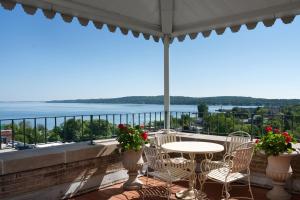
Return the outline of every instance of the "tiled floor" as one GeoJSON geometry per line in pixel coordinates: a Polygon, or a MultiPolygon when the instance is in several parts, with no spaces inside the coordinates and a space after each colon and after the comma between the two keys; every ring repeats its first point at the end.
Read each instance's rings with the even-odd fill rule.
{"type": "MultiPolygon", "coordinates": [[[[146,188],[141,191],[123,191],[121,182],[120,184],[115,184],[115,185],[92,192],[79,196],[72,198],[72,200],[130,200],[135,200],[142,199],[141,192],[149,193],[146,188]]],[[[220,200],[221,191],[222,187],[221,185],[215,183],[206,185],[205,191],[207,195],[210,200],[220,200]]],[[[266,189],[256,187],[252,187],[253,192],[255,200],[266,200],[265,195],[267,191],[266,189]]],[[[151,187],[150,186],[151,191],[159,191],[164,190],[164,183],[153,179],[149,179],[148,183],[151,187]]],[[[231,196],[245,196],[249,195],[247,187],[233,187],[231,191],[231,196]]],[[[171,199],[176,199],[174,194],[179,191],[187,187],[187,182],[178,182],[172,188],[172,194],[171,199]]],[[[153,200],[166,199],[164,198],[160,198],[156,196],[146,197],[145,200],[153,200]]],[[[293,195],[292,200],[300,200],[300,195],[293,195]]],[[[139,178],[145,183],[147,179],[144,177],[139,178]]],[[[230,198],[233,199],[235,198],[230,198]]]]}

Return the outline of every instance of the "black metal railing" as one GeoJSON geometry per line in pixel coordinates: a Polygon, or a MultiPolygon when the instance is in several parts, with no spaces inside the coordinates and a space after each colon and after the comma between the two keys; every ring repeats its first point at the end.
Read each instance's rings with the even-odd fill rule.
{"type": "MultiPolygon", "coordinates": [[[[106,114],[92,115],[80,115],[30,118],[10,119],[0,119],[0,149],[6,148],[25,149],[38,147],[50,143],[63,143],[85,141],[89,141],[93,145],[93,141],[99,139],[112,138],[116,136],[118,131],[117,127],[119,123],[133,125],[144,125],[145,129],[149,131],[155,131],[164,128],[164,112],[149,112],[145,113],[106,114]]],[[[215,135],[226,135],[231,132],[242,130],[251,134],[252,138],[260,138],[264,133],[264,129],[267,124],[293,133],[297,139],[300,139],[300,116],[279,114],[277,115],[265,114],[261,115],[257,114],[227,112],[209,113],[183,112],[171,111],[170,124],[171,128],[179,131],[215,135]]]]}

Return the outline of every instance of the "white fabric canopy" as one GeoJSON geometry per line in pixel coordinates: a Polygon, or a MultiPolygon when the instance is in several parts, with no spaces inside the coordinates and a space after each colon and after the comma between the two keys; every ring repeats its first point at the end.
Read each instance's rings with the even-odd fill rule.
{"type": "Polygon", "coordinates": [[[156,43],[162,38],[164,42],[164,84],[165,124],[165,128],[169,130],[170,124],[170,117],[169,106],[170,102],[169,87],[169,44],[177,37],[179,41],[183,41],[188,34],[191,39],[195,39],[200,32],[206,38],[214,31],[219,35],[223,34],[228,27],[233,32],[238,32],[244,23],[249,30],[254,29],[261,20],[266,27],[272,26],[278,17],[286,24],[292,22],[295,16],[300,13],[300,0],[0,0],[1,5],[6,9],[13,10],[17,3],[21,4],[25,12],[33,16],[38,9],[42,9],[45,16],[49,19],[53,19],[58,12],[64,21],[70,23],[76,17],[82,26],[86,26],[92,22],[96,28],[101,29],[105,23],[111,32],[115,32],[118,27],[123,34],[127,35],[130,29],[134,37],[138,37],[142,34],[145,39],[149,40],[151,35],[156,43]]]}
{"type": "Polygon", "coordinates": [[[171,40],[176,37],[182,42],[188,34],[191,39],[197,38],[198,33],[202,33],[204,37],[208,37],[213,29],[219,35],[224,33],[225,29],[229,27],[233,33],[239,31],[241,25],[246,24],[247,28],[251,29],[255,28],[256,24],[261,21],[267,26],[272,26],[277,18],[281,18],[284,23],[290,23],[294,18],[294,16],[300,13],[300,0],[0,0],[3,7],[10,10],[14,8],[17,2],[22,4],[25,12],[29,14],[35,14],[37,8],[42,9],[46,17],[50,19],[54,17],[56,13],[60,13],[64,21],[71,22],[75,16],[81,25],[86,26],[90,21],[100,30],[105,23],[111,32],[115,32],[116,28],[119,27],[122,33],[126,35],[130,29],[135,37],[139,37],[140,33],[148,40],[151,34],[156,42],[167,33],[171,40]]]}

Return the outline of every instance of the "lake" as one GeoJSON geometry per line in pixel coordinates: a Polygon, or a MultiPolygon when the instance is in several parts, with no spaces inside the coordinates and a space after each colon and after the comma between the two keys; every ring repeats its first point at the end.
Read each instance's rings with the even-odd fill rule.
{"type": "MultiPolygon", "coordinates": [[[[55,119],[58,126],[64,122],[64,116],[70,116],[65,119],[69,119],[73,116],[79,116],[75,119],[81,119],[80,115],[86,115],[82,118],[85,120],[90,120],[90,115],[95,115],[94,117],[97,119],[107,120],[111,123],[119,124],[120,123],[141,123],[145,124],[150,121],[155,119],[155,112],[163,112],[163,105],[145,104],[106,104],[96,103],[92,104],[82,103],[57,103],[35,102],[0,102],[0,122],[2,125],[11,123],[11,120],[6,119],[19,119],[14,122],[17,123],[23,123],[22,118],[39,118],[36,122],[40,125],[47,126],[47,128],[51,128],[55,127],[55,119]],[[130,113],[148,113],[145,115],[143,114],[134,116],[130,113]],[[115,114],[131,114],[127,116],[125,115],[112,115],[115,114]],[[46,121],[44,117],[48,117],[46,121]],[[107,116],[103,114],[109,114],[107,116]],[[56,119],[53,117],[59,117],[56,119]]],[[[197,105],[171,105],[171,111],[184,112],[197,112],[197,105]]],[[[209,112],[216,112],[219,108],[230,109],[235,106],[209,106],[209,112]]],[[[33,125],[35,121],[32,119],[28,119],[25,121],[33,125]]],[[[156,119],[160,121],[160,115],[157,113],[156,119]]],[[[163,120],[163,115],[162,113],[161,120],[163,120]]]]}
{"type": "MultiPolygon", "coordinates": [[[[24,118],[39,117],[69,116],[76,115],[89,115],[112,114],[134,113],[155,112],[160,112],[164,110],[163,105],[143,104],[95,104],[73,103],[56,103],[34,102],[0,102],[0,119],[24,118]]],[[[197,105],[171,105],[171,111],[186,112],[197,112],[197,105]]],[[[230,109],[235,106],[223,106],[209,106],[209,111],[214,112],[221,108],[226,109],[230,109]]]]}

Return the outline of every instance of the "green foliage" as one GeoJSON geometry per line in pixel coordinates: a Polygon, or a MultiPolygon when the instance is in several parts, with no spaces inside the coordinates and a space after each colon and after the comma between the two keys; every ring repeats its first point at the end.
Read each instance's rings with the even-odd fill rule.
{"type": "Polygon", "coordinates": [[[80,120],[70,119],[69,120],[68,119],[64,125],[61,125],[62,131],[61,133],[60,131],[60,137],[66,142],[76,141],[80,141],[80,133],[81,127],[80,120]]]}
{"type": "Polygon", "coordinates": [[[207,104],[203,103],[201,105],[200,103],[197,107],[198,111],[198,117],[202,118],[208,114],[208,108],[207,104]]]}
{"type": "Polygon", "coordinates": [[[296,150],[292,148],[292,143],[296,143],[296,141],[292,134],[290,134],[286,132],[281,133],[279,129],[275,129],[273,130],[271,126],[267,126],[265,130],[266,130],[266,134],[259,140],[256,140],[256,149],[259,150],[263,150],[268,156],[270,155],[277,156],[282,153],[290,153],[296,150]]]}
{"type": "Polygon", "coordinates": [[[205,122],[206,122],[204,126],[207,131],[219,134],[225,134],[231,132],[233,132],[234,122],[232,117],[227,115],[224,113],[212,113],[204,118],[205,122]]]}
{"type": "Polygon", "coordinates": [[[181,117],[180,122],[183,128],[183,130],[189,130],[191,118],[190,117],[188,114],[182,114],[181,117]]]}

